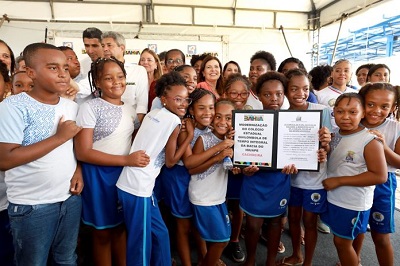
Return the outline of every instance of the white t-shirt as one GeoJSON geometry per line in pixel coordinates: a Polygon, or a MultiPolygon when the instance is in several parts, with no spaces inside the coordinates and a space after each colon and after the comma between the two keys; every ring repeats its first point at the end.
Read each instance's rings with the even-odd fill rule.
{"type": "Polygon", "coordinates": [[[259,99],[254,93],[252,90],[249,90],[249,96],[247,100],[246,105],[247,105],[251,106],[253,110],[262,110],[263,108],[262,102],[259,99]]]}
{"type": "MultiPolygon", "coordinates": [[[[350,135],[340,135],[338,131],[336,131],[331,142],[331,151],[328,160],[328,177],[351,176],[357,175],[367,171],[367,168],[364,156],[364,150],[366,145],[374,139],[374,136],[368,132],[365,128],[361,131],[350,135]]],[[[363,187],[351,186],[341,186],[328,192],[328,196],[327,198],[329,202],[340,207],[356,211],[366,211],[372,207],[374,190],[375,186],[367,186],[363,187]]]]}
{"type": "MultiPolygon", "coordinates": [[[[10,203],[32,205],[58,202],[66,200],[70,195],[70,181],[76,169],[76,161],[73,150],[73,141],[71,139],[40,158],[32,162],[15,167],[5,172],[5,181],[7,185],[7,195],[10,203]]],[[[18,144],[22,146],[28,146],[53,136],[56,132],[60,118],[63,115],[65,120],[75,120],[78,107],[76,103],[67,99],[59,98],[59,103],[55,105],[50,105],[39,102],[25,93],[21,93],[6,99],[0,104],[0,142],[18,144]]]]}
{"type": "Polygon", "coordinates": [[[85,76],[87,76],[89,71],[91,70],[91,66],[92,62],[91,58],[88,56],[85,57],[85,58],[80,61],[80,63],[81,73],[85,76]]]}
{"type": "Polygon", "coordinates": [[[165,153],[164,149],[167,142],[174,129],[182,123],[179,117],[165,108],[153,110],[147,114],[143,120],[138,132],[135,138],[129,153],[130,153],[140,150],[144,150],[150,157],[150,163],[145,167],[124,167],[117,183],[117,187],[126,192],[141,197],[151,197],[154,186],[155,180],[165,162],[165,153]]]}
{"type": "Polygon", "coordinates": [[[122,96],[122,100],[126,103],[131,103],[135,107],[137,114],[146,114],[148,110],[148,101],[149,87],[147,73],[145,67],[134,64],[127,64],[127,62],[124,66],[127,74],[126,81],[126,90],[122,96]]]}
{"type": "MultiPolygon", "coordinates": [[[[226,196],[228,179],[228,171],[223,168],[222,162],[220,162],[215,164],[208,169],[204,172],[197,174],[192,175],[189,184],[188,193],[190,202],[195,205],[206,206],[210,206],[222,204],[225,200],[226,196]]],[[[204,151],[216,145],[222,141],[222,140],[218,138],[211,132],[199,136],[198,141],[203,141],[204,151]]]]}
{"type": "MultiPolygon", "coordinates": [[[[318,172],[304,171],[299,171],[299,173],[291,175],[291,186],[304,189],[323,189],[322,181],[327,178],[327,163],[325,162],[320,163],[320,168],[318,172]]],[[[322,105],[309,102],[308,105],[308,110],[323,110],[322,117],[322,127],[327,127],[332,132],[332,128],[330,120],[330,113],[328,107],[322,105]]],[[[316,155],[317,157],[317,150],[316,155]]]]}
{"type": "MultiPolygon", "coordinates": [[[[382,124],[377,127],[373,128],[368,128],[370,129],[377,130],[382,133],[385,137],[385,141],[387,145],[390,149],[394,151],[395,150],[395,146],[397,141],[400,136],[400,123],[394,120],[388,119],[386,119],[382,124]]],[[[397,168],[392,166],[388,164],[387,166],[388,168],[388,172],[395,172],[397,168]]]]}
{"type": "Polygon", "coordinates": [[[133,106],[124,104],[122,105],[114,105],[100,98],[97,98],[86,102],[80,106],[77,118],[77,125],[81,126],[84,128],[93,128],[93,149],[115,155],[125,155],[129,154],[132,138],[132,134],[134,130],[136,117],[136,113],[133,106]]]}
{"type": "Polygon", "coordinates": [[[331,118],[331,123],[333,128],[337,128],[334,117],[333,108],[337,98],[342,94],[344,93],[357,92],[357,91],[347,86],[344,92],[332,86],[329,86],[319,91],[314,91],[316,95],[319,104],[321,104],[329,107],[330,108],[331,118]]]}

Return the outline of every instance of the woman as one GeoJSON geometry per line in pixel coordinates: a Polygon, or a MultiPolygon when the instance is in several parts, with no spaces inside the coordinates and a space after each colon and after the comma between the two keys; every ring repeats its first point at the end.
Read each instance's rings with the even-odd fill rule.
{"type": "Polygon", "coordinates": [[[203,88],[212,92],[218,100],[222,96],[223,90],[223,78],[221,74],[222,67],[221,63],[217,57],[209,55],[203,60],[200,70],[199,77],[199,83],[197,84],[197,88],[203,88]]]}
{"type": "Polygon", "coordinates": [[[149,91],[148,106],[148,110],[150,110],[151,104],[153,100],[156,96],[154,88],[155,86],[155,81],[163,74],[162,71],[162,67],[158,56],[154,51],[149,49],[150,48],[145,48],[142,52],[140,56],[139,65],[143,66],[146,70],[148,77],[149,91]]]}

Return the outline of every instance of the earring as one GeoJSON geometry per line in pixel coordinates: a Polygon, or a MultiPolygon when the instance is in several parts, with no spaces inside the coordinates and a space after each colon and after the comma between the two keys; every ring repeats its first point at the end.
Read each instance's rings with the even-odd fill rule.
{"type": "Polygon", "coordinates": [[[163,103],[163,106],[166,106],[166,103],[163,103]]]}

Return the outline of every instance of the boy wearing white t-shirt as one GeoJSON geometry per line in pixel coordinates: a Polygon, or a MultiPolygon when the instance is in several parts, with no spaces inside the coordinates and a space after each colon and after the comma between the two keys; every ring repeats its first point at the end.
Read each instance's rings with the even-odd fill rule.
{"type": "Polygon", "coordinates": [[[81,172],[74,156],[72,138],[82,129],[74,123],[77,111],[77,104],[71,101],[58,96],[69,88],[70,77],[65,55],[53,45],[42,43],[35,43],[27,46],[23,52],[26,63],[28,76],[34,81],[34,88],[31,92],[19,94],[8,98],[0,104],[0,155],[2,159],[0,163],[0,170],[5,171],[5,182],[7,186],[7,195],[9,202],[8,211],[14,242],[16,265],[46,265],[51,250],[52,263],[60,265],[76,265],[76,246],[80,220],[81,204],[80,193],[83,187],[81,172]]]}

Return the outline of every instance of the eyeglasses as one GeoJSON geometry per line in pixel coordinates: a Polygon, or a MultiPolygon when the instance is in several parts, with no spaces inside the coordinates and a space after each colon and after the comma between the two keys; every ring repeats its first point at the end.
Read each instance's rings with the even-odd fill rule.
{"type": "Polygon", "coordinates": [[[172,60],[174,59],[169,59],[166,61],[167,65],[171,65],[175,63],[176,64],[178,65],[183,64],[183,60],[181,59],[172,60]]]}
{"type": "Polygon", "coordinates": [[[249,96],[249,92],[245,92],[239,93],[235,92],[231,92],[227,94],[232,98],[236,98],[240,95],[241,98],[247,98],[249,96]]]}
{"type": "MultiPolygon", "coordinates": [[[[178,106],[179,105],[185,104],[190,105],[192,103],[192,99],[190,98],[183,98],[179,97],[175,97],[173,98],[172,98],[178,106]]],[[[167,97],[170,98],[172,97],[167,97]]]]}

